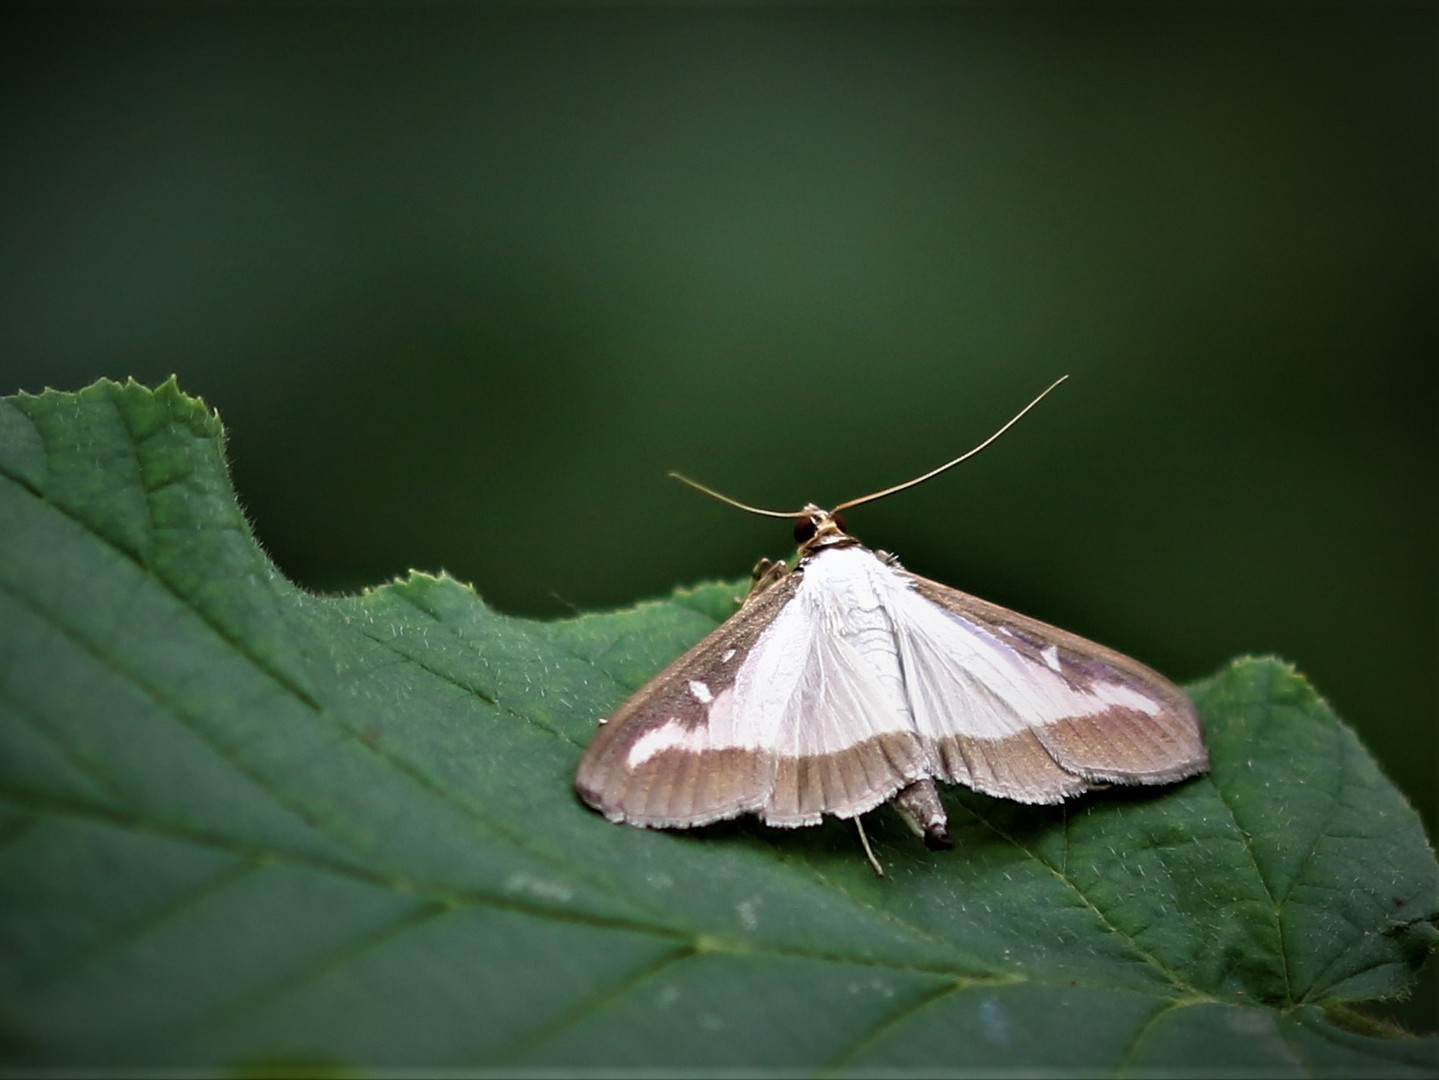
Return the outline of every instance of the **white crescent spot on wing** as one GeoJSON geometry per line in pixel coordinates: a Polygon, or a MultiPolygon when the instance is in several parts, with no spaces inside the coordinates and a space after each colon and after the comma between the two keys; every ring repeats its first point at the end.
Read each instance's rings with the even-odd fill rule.
{"type": "MultiPolygon", "coordinates": [[[[1140,692],[1130,685],[1117,682],[1104,681],[1096,683],[1090,696],[1106,706],[1117,706],[1137,710],[1150,715],[1158,715],[1164,711],[1164,705],[1155,698],[1140,692]]],[[[1093,712],[1103,711],[1103,708],[1093,708],[1093,712]]]]}
{"type": "Polygon", "coordinates": [[[664,723],[641,734],[631,746],[626,757],[626,767],[632,771],[662,752],[674,749],[684,749],[695,753],[704,747],[703,730],[688,729],[673,717],[664,723]]]}
{"type": "Polygon", "coordinates": [[[713,749],[744,747],[753,749],[755,744],[745,742],[738,737],[734,720],[734,689],[725,689],[709,703],[704,720],[699,723],[688,723],[677,717],[670,717],[639,735],[631,745],[626,755],[626,767],[633,770],[663,752],[675,750],[698,754],[713,749]]]}

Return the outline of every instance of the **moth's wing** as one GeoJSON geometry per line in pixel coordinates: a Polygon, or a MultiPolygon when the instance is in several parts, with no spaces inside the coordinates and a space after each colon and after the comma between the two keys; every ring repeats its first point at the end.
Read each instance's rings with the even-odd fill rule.
{"type": "Polygon", "coordinates": [[[1206,770],[1208,761],[1198,714],[1186,694],[1158,673],[1128,657],[1070,633],[905,571],[898,570],[910,587],[893,612],[906,675],[906,690],[916,727],[929,748],[935,776],[992,794],[1028,802],[1056,802],[1097,782],[1165,784],[1206,770]]]}
{"type": "Polygon", "coordinates": [[[762,731],[737,726],[736,681],[761,638],[794,595],[800,575],[788,573],[755,592],[737,612],[637,691],[601,726],[582,756],[574,781],[581,798],[611,820],[646,827],[694,827],[760,809],[774,784],[775,756],[762,731]]]}

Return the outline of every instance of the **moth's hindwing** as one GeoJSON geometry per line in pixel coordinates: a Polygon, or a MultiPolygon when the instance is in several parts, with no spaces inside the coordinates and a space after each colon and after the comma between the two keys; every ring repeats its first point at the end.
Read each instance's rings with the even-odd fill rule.
{"type": "Polygon", "coordinates": [[[647,827],[692,827],[760,810],[774,785],[775,756],[759,745],[736,745],[730,712],[736,675],[764,631],[793,596],[802,574],[771,575],[762,588],[751,594],[741,609],[637,691],[602,725],[582,756],[574,784],[585,801],[612,821],[647,827]]]}

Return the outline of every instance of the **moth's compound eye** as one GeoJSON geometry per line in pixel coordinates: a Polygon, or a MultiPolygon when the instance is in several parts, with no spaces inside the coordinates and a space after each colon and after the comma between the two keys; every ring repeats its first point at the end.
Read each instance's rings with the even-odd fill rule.
{"type": "Polygon", "coordinates": [[[835,514],[832,519],[834,523],[842,533],[847,533],[847,525],[845,520],[841,515],[835,514]]]}
{"type": "Polygon", "coordinates": [[[817,527],[811,518],[807,516],[796,519],[793,532],[796,542],[802,545],[810,541],[816,535],[817,527]]]}

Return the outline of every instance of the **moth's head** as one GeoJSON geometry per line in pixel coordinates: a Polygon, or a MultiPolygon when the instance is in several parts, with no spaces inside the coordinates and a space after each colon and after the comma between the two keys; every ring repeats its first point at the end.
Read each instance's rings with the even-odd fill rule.
{"type": "Polygon", "coordinates": [[[857,542],[847,534],[845,523],[841,516],[809,503],[795,519],[794,536],[802,552],[807,553],[826,547],[857,542]]]}

